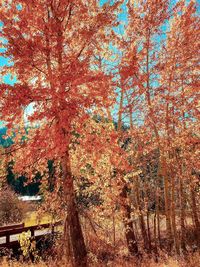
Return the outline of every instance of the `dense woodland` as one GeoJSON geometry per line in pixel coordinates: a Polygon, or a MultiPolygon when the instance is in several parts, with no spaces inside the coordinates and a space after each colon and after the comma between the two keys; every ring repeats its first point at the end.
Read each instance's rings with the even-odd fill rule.
{"type": "Polygon", "coordinates": [[[192,0],[135,0],[126,1],[66,0],[2,0],[0,11],[2,54],[10,62],[1,69],[0,98],[0,120],[8,127],[4,137],[4,145],[1,149],[1,186],[4,187],[10,170],[19,182],[19,177],[25,177],[26,183],[32,182],[39,175],[39,194],[43,195],[43,210],[53,213],[63,220],[64,229],[61,247],[54,243],[57,253],[65,258],[65,266],[103,266],[120,258],[120,266],[139,266],[139,262],[147,255],[157,261],[165,254],[175,257],[183,257],[200,249],[200,185],[199,146],[200,142],[199,127],[199,74],[200,26],[198,1],[192,0]],[[7,82],[5,78],[7,74],[16,79],[12,84],[7,82]]]}

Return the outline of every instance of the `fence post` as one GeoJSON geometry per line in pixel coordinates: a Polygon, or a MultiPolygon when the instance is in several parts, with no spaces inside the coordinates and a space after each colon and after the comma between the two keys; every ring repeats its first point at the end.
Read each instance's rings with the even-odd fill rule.
{"type": "Polygon", "coordinates": [[[34,228],[32,228],[30,229],[31,233],[31,237],[34,237],[34,228]]]}
{"type": "Polygon", "coordinates": [[[6,235],[6,244],[9,244],[10,240],[10,236],[8,232],[6,235]]]}

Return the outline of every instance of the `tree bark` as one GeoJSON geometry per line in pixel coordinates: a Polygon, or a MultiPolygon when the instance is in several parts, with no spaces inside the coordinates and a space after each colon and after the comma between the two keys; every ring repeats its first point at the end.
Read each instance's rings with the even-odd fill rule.
{"type": "Polygon", "coordinates": [[[171,204],[170,209],[171,219],[173,234],[174,244],[177,255],[178,254],[180,253],[179,248],[178,240],[177,235],[176,219],[175,202],[175,179],[174,175],[175,175],[172,171],[171,175],[172,173],[171,180],[171,204]]]}
{"type": "Polygon", "coordinates": [[[155,246],[157,245],[157,241],[156,238],[158,238],[159,246],[161,249],[161,241],[160,224],[160,193],[159,189],[160,187],[159,178],[160,180],[159,174],[156,181],[156,188],[155,205],[156,205],[155,208],[155,235],[154,233],[155,239],[155,246]],[[156,226],[157,224],[157,228],[156,226]]]}
{"type": "Polygon", "coordinates": [[[87,252],[86,248],[79,218],[77,206],[75,198],[73,182],[73,177],[71,172],[69,154],[67,151],[65,157],[62,158],[62,163],[63,179],[64,177],[63,183],[64,199],[67,206],[67,216],[68,232],[69,237],[72,250],[72,254],[71,257],[75,267],[86,267],[87,265],[87,252]]]}
{"type": "MultiPolygon", "coordinates": [[[[132,220],[131,215],[131,207],[129,203],[128,202],[128,196],[127,194],[128,186],[124,180],[124,185],[120,194],[120,198],[121,206],[123,214],[123,221],[125,229],[125,233],[128,249],[130,254],[134,256],[137,256],[139,252],[136,238],[135,234],[132,220]]],[[[122,112],[123,108],[124,92],[124,88],[122,83],[121,81],[122,89],[121,87],[120,98],[120,103],[118,115],[118,132],[120,133],[122,130],[122,112]]]]}
{"type": "Polygon", "coordinates": [[[183,251],[186,251],[185,236],[186,229],[185,224],[185,205],[186,201],[185,200],[185,196],[183,186],[182,177],[179,177],[179,188],[180,198],[179,196],[180,202],[180,217],[181,233],[181,247],[183,251]]]}
{"type": "Polygon", "coordinates": [[[147,232],[148,240],[148,244],[149,248],[148,246],[149,252],[151,252],[152,248],[151,240],[151,236],[150,221],[150,215],[151,215],[149,211],[147,210],[146,216],[147,218],[147,232]]]}
{"type": "Polygon", "coordinates": [[[140,227],[142,235],[144,246],[145,249],[149,251],[149,242],[147,233],[146,229],[145,222],[142,210],[140,198],[139,185],[138,177],[136,177],[135,180],[135,188],[136,202],[137,208],[139,212],[139,217],[140,227]]]}
{"type": "Polygon", "coordinates": [[[131,208],[129,204],[127,202],[127,185],[124,185],[120,196],[121,198],[121,204],[123,211],[123,220],[125,228],[125,233],[128,249],[131,255],[136,256],[134,255],[138,255],[138,247],[133,226],[133,223],[131,217],[131,208]]]}
{"type": "Polygon", "coordinates": [[[180,220],[181,232],[180,241],[181,249],[184,251],[186,251],[185,236],[186,229],[185,224],[185,208],[186,202],[183,183],[184,179],[182,168],[182,164],[179,161],[178,155],[176,153],[176,159],[179,164],[179,168],[180,172],[179,177],[179,196],[180,214],[180,220]]]}
{"type": "Polygon", "coordinates": [[[171,221],[170,213],[170,209],[169,188],[169,184],[167,172],[166,167],[166,163],[164,158],[160,159],[162,160],[161,175],[163,176],[164,182],[164,195],[165,209],[166,225],[167,235],[170,242],[171,244],[172,238],[171,221]]]}
{"type": "Polygon", "coordinates": [[[196,193],[194,187],[192,183],[192,180],[191,183],[190,191],[191,199],[191,206],[194,219],[195,227],[198,233],[199,231],[200,233],[200,224],[198,216],[198,213],[196,199],[196,193]]]}

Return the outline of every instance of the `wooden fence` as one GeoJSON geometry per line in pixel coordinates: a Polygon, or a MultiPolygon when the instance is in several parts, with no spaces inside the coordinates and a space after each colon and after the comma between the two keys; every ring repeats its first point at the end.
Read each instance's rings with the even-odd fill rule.
{"type": "Polygon", "coordinates": [[[17,240],[11,240],[11,236],[16,235],[18,235],[24,232],[30,231],[31,235],[31,237],[35,237],[35,239],[41,238],[41,237],[46,235],[50,232],[46,230],[49,229],[51,234],[55,233],[55,227],[59,225],[61,225],[61,221],[59,221],[57,222],[52,224],[50,223],[32,226],[26,227],[24,227],[24,224],[20,224],[4,226],[0,227],[0,241],[1,239],[0,247],[5,247],[10,248],[18,244],[19,245],[18,237],[17,240]],[[39,231],[37,230],[43,230],[42,233],[40,233],[36,235],[35,232],[35,231],[39,231]],[[1,241],[2,237],[6,237],[6,238],[5,242],[1,241]]]}
{"type": "Polygon", "coordinates": [[[24,228],[24,223],[20,223],[22,224],[17,224],[2,226],[0,226],[0,232],[6,230],[15,229],[24,228]]]}

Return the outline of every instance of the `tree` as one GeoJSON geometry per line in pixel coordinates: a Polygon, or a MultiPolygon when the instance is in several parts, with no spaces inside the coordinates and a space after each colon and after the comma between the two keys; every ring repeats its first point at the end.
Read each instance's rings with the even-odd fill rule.
{"type": "Polygon", "coordinates": [[[101,7],[98,2],[94,0],[87,2],[79,0],[69,1],[64,0],[22,1],[3,2],[0,14],[0,18],[3,23],[2,37],[7,40],[3,54],[12,60],[13,66],[3,68],[4,73],[10,73],[17,76],[17,83],[13,86],[2,83],[0,90],[0,101],[1,119],[7,122],[7,126],[10,130],[14,129],[16,135],[10,153],[16,156],[15,172],[22,173],[26,170],[26,175],[33,176],[36,169],[43,174],[47,167],[47,160],[54,160],[63,178],[62,183],[66,207],[70,239],[74,259],[76,266],[87,266],[86,249],[76,206],[70,160],[71,140],[74,132],[81,132],[82,126],[89,115],[89,109],[96,109],[110,103],[110,76],[101,71],[92,69],[91,61],[94,54],[94,48],[107,41],[109,36],[111,27],[115,25],[115,17],[112,12],[117,8],[118,4],[112,5],[108,3],[101,7]],[[22,138],[24,131],[24,111],[31,106],[33,111],[28,117],[28,121],[36,126],[30,130],[26,139],[22,138]]]}
{"type": "MultiPolygon", "coordinates": [[[[156,211],[154,225],[155,246],[157,246],[156,239],[160,237],[159,223],[160,219],[160,203],[164,197],[164,203],[167,234],[171,250],[173,243],[177,253],[179,253],[179,245],[177,225],[177,202],[180,203],[181,209],[182,232],[184,232],[184,209],[186,201],[184,193],[187,187],[184,182],[188,183],[187,176],[191,177],[192,170],[197,168],[192,160],[194,156],[193,143],[198,142],[195,136],[197,131],[196,127],[199,116],[199,111],[196,105],[198,103],[196,89],[199,83],[197,76],[197,59],[198,33],[199,21],[197,14],[195,0],[188,4],[181,0],[173,4],[168,1],[128,1],[127,5],[129,17],[127,25],[123,34],[118,40],[118,46],[122,55],[119,67],[117,83],[119,89],[119,119],[118,128],[122,126],[122,121],[130,125],[129,137],[132,141],[129,146],[132,151],[132,162],[142,170],[143,179],[139,176],[135,181],[134,194],[138,196],[133,202],[134,207],[139,210],[139,218],[141,231],[146,249],[151,247],[151,236],[149,224],[149,212],[148,207],[151,201],[150,189],[155,189],[155,199],[156,211]],[[153,157],[156,151],[157,157],[157,169],[154,181],[148,178],[147,172],[144,171],[149,164],[146,155],[153,157]],[[189,35],[194,37],[190,42],[186,42],[189,35]],[[191,143],[191,154],[188,150],[188,143],[191,143]],[[176,201],[178,194],[180,197],[180,201],[176,201]],[[146,223],[143,218],[145,213],[146,223]],[[188,157],[191,160],[189,164],[188,157]]],[[[198,208],[196,204],[196,180],[191,178],[189,182],[192,194],[191,204],[193,208],[195,228],[198,228],[198,208]]]]}
{"type": "MultiPolygon", "coordinates": [[[[195,2],[191,1],[188,5],[180,2],[178,7],[179,11],[170,21],[170,30],[167,35],[166,43],[161,51],[160,56],[159,68],[162,86],[165,93],[162,98],[164,104],[162,108],[165,120],[165,135],[167,142],[167,148],[165,148],[168,154],[167,158],[168,164],[168,172],[171,177],[171,221],[175,244],[178,244],[177,237],[176,213],[175,210],[176,206],[175,202],[176,194],[180,195],[181,225],[181,247],[185,250],[185,243],[184,239],[185,231],[185,207],[186,203],[185,188],[185,183],[189,180],[191,189],[196,182],[189,178],[192,172],[192,166],[196,165],[193,161],[193,154],[195,150],[192,149],[193,143],[197,141],[193,136],[196,131],[196,124],[192,121],[198,119],[198,110],[196,109],[197,97],[196,87],[198,83],[197,70],[198,61],[196,52],[198,44],[198,36],[199,20],[197,18],[195,2]],[[187,43],[187,37],[192,34],[193,37],[191,41],[187,43]],[[186,150],[188,141],[191,143],[191,148],[186,150]],[[190,163],[185,159],[190,156],[190,163]],[[178,176],[174,173],[176,168],[178,176]],[[176,183],[179,185],[176,190],[176,183]],[[182,139],[184,135],[184,142],[182,139]]],[[[195,199],[195,192],[193,192],[191,197],[195,199]]],[[[192,207],[195,213],[196,208],[192,207]]],[[[177,249],[178,252],[178,245],[176,245],[177,249]]]]}

